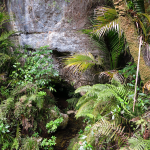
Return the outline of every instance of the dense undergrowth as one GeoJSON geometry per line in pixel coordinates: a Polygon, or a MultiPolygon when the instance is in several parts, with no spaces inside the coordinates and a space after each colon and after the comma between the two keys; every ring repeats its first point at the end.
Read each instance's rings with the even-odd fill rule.
{"type": "Polygon", "coordinates": [[[27,46],[23,48],[18,46],[18,48],[13,45],[13,41],[10,41],[9,37],[15,33],[11,31],[8,32],[4,27],[4,23],[9,22],[9,16],[1,6],[0,19],[0,58],[0,147],[2,150],[9,149],[22,149],[26,150],[37,149],[53,149],[53,147],[56,143],[56,137],[54,136],[51,137],[51,133],[56,131],[57,127],[63,122],[63,118],[60,113],[59,109],[56,107],[54,98],[51,93],[54,89],[51,83],[54,79],[54,78],[58,78],[58,72],[54,68],[51,56],[52,50],[49,50],[46,46],[36,50],[29,50],[27,46]],[[45,138],[41,137],[42,135],[45,137],[48,133],[50,138],[45,138]]]}

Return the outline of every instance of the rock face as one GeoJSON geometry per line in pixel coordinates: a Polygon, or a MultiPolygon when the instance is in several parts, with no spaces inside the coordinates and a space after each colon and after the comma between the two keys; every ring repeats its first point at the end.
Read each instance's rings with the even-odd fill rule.
{"type": "MultiPolygon", "coordinates": [[[[56,67],[59,71],[63,78],[65,78],[64,75],[63,66],[61,61],[62,57],[61,53],[69,52],[69,54],[86,52],[89,51],[95,56],[103,53],[99,49],[99,48],[92,39],[88,36],[78,31],[88,26],[88,21],[87,17],[92,9],[91,8],[97,5],[99,0],[8,0],[4,2],[11,17],[14,18],[8,26],[8,28],[12,30],[19,31],[17,38],[18,42],[21,46],[30,45],[31,49],[36,49],[42,46],[48,45],[50,49],[59,52],[59,56],[54,54],[54,62],[56,67]]],[[[80,79],[73,75],[68,75],[67,79],[70,83],[70,81],[77,83],[80,79]]],[[[82,75],[86,84],[86,80],[90,80],[91,83],[96,79],[91,78],[92,73],[88,72],[89,76],[82,75]],[[89,78],[90,75],[90,79],[89,78]]],[[[101,5],[105,3],[101,1],[101,5]]],[[[76,85],[77,88],[81,85],[76,85]]]]}

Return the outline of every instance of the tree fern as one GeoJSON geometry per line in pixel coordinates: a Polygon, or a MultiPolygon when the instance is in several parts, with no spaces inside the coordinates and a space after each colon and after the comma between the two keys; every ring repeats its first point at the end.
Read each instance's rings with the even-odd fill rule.
{"type": "MultiPolygon", "coordinates": [[[[127,88],[116,81],[112,81],[113,84],[98,84],[94,85],[89,88],[89,86],[84,86],[79,88],[75,91],[76,93],[81,92],[82,92],[82,90],[86,91],[86,94],[80,98],[77,104],[77,107],[80,107],[76,115],[77,118],[81,116],[89,116],[89,113],[92,119],[94,117],[95,119],[100,117],[100,115],[104,116],[107,115],[112,114],[112,112],[119,109],[120,107],[120,111],[124,110],[126,114],[131,115],[133,114],[129,111],[132,107],[130,103],[130,99],[129,99],[128,95],[132,93],[133,91],[132,89],[130,90],[127,88]],[[115,84],[116,82],[118,83],[116,84],[115,84]],[[127,106],[128,103],[128,108],[127,106]]],[[[115,113],[112,115],[116,115],[115,113]]]]}

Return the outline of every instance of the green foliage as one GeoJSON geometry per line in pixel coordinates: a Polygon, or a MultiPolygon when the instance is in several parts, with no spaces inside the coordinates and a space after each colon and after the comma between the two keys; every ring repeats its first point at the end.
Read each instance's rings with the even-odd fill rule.
{"type": "Polygon", "coordinates": [[[69,0],[65,0],[67,2],[71,2],[69,0]]]}
{"type": "Polygon", "coordinates": [[[8,55],[1,53],[0,54],[0,67],[4,64],[9,60],[10,60],[10,57],[8,55]]]}
{"type": "Polygon", "coordinates": [[[40,143],[39,142],[41,141],[33,137],[27,137],[23,139],[22,144],[23,144],[21,148],[23,149],[21,150],[34,150],[32,149],[36,150],[39,150],[39,145],[40,143]]]}
{"type": "Polygon", "coordinates": [[[93,26],[96,27],[98,29],[102,28],[103,26],[108,25],[108,24],[116,19],[117,19],[117,14],[115,9],[104,7],[98,7],[95,11],[95,18],[94,19],[96,20],[97,24],[93,26]]]}
{"type": "Polygon", "coordinates": [[[128,8],[137,12],[145,13],[144,0],[127,0],[127,4],[128,8]]]}
{"type": "Polygon", "coordinates": [[[68,103],[68,107],[67,108],[68,110],[72,110],[76,109],[76,105],[79,99],[80,98],[71,98],[66,100],[68,103]]]}
{"type": "Polygon", "coordinates": [[[141,136],[142,135],[140,135],[138,133],[134,134],[131,138],[130,137],[128,141],[129,143],[129,149],[134,150],[149,150],[150,148],[150,140],[143,139],[141,136]]]}
{"type": "MultiPolygon", "coordinates": [[[[45,99],[46,93],[46,92],[41,91],[41,88],[44,88],[45,86],[49,86],[50,90],[54,90],[52,86],[50,83],[52,77],[58,76],[58,72],[54,69],[53,68],[52,60],[49,55],[49,54],[53,51],[45,49],[48,47],[43,47],[34,52],[28,52],[30,53],[26,55],[22,54],[26,60],[24,65],[23,66],[19,63],[15,63],[14,68],[15,70],[13,71],[11,76],[8,76],[12,79],[7,87],[1,85],[0,92],[1,90],[1,95],[7,99],[4,100],[2,99],[0,107],[0,119],[2,120],[7,118],[11,118],[11,125],[12,127],[16,124],[18,119],[20,120],[24,130],[28,131],[29,128],[35,128],[33,129],[37,128],[32,126],[40,119],[40,116],[44,116],[46,111],[48,111],[42,106],[46,105],[49,101],[45,99]],[[41,111],[39,116],[38,113],[39,111],[41,111]],[[11,83],[11,85],[8,89],[8,87],[11,83]],[[41,114],[44,113],[44,115],[41,114]]],[[[19,141],[19,139],[15,137],[13,147],[18,147],[19,141]]]]}
{"type": "Polygon", "coordinates": [[[110,68],[111,70],[120,67],[119,60],[122,59],[121,55],[125,53],[126,50],[127,52],[126,48],[124,34],[122,34],[122,37],[121,35],[119,39],[119,34],[114,30],[112,30],[108,32],[104,37],[107,47],[108,51],[107,49],[107,52],[109,56],[110,64],[110,68]]]}
{"type": "Polygon", "coordinates": [[[39,133],[38,132],[34,132],[36,133],[32,134],[32,137],[39,137],[39,133]]]}
{"type": "Polygon", "coordinates": [[[123,116],[130,115],[132,116],[131,112],[130,112],[132,108],[132,99],[127,96],[133,93],[133,89],[130,88],[120,84],[120,83],[114,80],[112,80],[112,84],[98,84],[91,86],[83,86],[79,88],[75,91],[76,93],[81,92],[86,92],[86,94],[82,96],[79,100],[77,104],[78,107],[80,107],[76,115],[77,118],[81,116],[88,116],[88,117],[96,119],[96,120],[102,116],[109,116],[111,115],[113,120],[118,114],[122,114],[123,116]]]}
{"type": "Polygon", "coordinates": [[[96,25],[92,26],[95,27],[94,33],[100,38],[98,39],[100,39],[110,31],[114,30],[119,33],[119,37],[121,34],[121,30],[118,24],[118,19],[116,18],[118,18],[116,10],[111,8],[103,7],[98,7],[95,12],[95,22],[97,22],[96,25]]]}
{"type": "Polygon", "coordinates": [[[56,137],[54,136],[52,136],[51,139],[47,140],[46,138],[42,141],[41,146],[44,147],[45,150],[53,150],[53,149],[52,145],[53,147],[56,143],[56,137]]]}
{"type": "Polygon", "coordinates": [[[110,149],[112,146],[115,150],[116,146],[118,148],[122,146],[122,145],[126,143],[128,138],[124,132],[124,128],[126,127],[122,127],[120,124],[118,125],[114,122],[116,121],[108,121],[104,118],[105,119],[101,119],[92,125],[88,125],[85,129],[83,133],[79,135],[78,140],[78,147],[79,145],[80,149],[84,149],[86,150],[86,148],[89,149],[93,150],[94,149],[110,149]]]}
{"type": "Polygon", "coordinates": [[[81,128],[79,132],[78,133],[78,134],[82,134],[83,132],[83,130],[81,128]]]}
{"type": "Polygon", "coordinates": [[[38,107],[39,109],[43,108],[44,99],[44,95],[38,94],[42,92],[37,92],[37,94],[34,94],[28,95],[28,97],[25,95],[21,96],[19,99],[19,101],[16,100],[12,97],[7,98],[9,99],[4,100],[2,104],[0,106],[1,115],[0,116],[1,119],[6,118],[7,115],[10,114],[8,115],[13,115],[13,117],[16,121],[16,118],[21,118],[22,113],[23,114],[26,116],[28,116],[32,111],[35,112],[31,115],[35,115],[33,114],[36,113],[38,107]],[[14,110],[14,112],[11,111],[14,110]]]}
{"type": "Polygon", "coordinates": [[[84,142],[79,142],[80,146],[78,150],[93,150],[93,146],[87,143],[87,141],[82,141],[84,142]]]}
{"type": "Polygon", "coordinates": [[[66,66],[65,68],[72,67],[74,69],[74,73],[76,70],[80,72],[84,72],[88,69],[95,65],[95,64],[103,66],[103,62],[102,58],[98,57],[98,60],[95,59],[93,55],[89,52],[90,53],[76,54],[65,59],[64,62],[66,66]]]}
{"type": "Polygon", "coordinates": [[[63,117],[58,118],[56,120],[52,121],[50,121],[50,122],[46,124],[46,128],[48,129],[48,133],[50,133],[51,131],[51,133],[56,131],[56,130],[58,127],[63,121],[63,117]]]}
{"type": "Polygon", "coordinates": [[[1,119],[0,122],[0,145],[2,149],[3,150],[10,148],[12,144],[13,139],[10,134],[9,132],[11,132],[7,129],[10,127],[7,123],[6,125],[1,119]]]}
{"type": "Polygon", "coordinates": [[[5,28],[4,30],[4,24],[9,21],[10,21],[9,16],[4,10],[4,7],[0,6],[0,71],[2,74],[2,71],[6,71],[8,68],[7,64],[6,66],[7,62],[11,63],[9,62],[13,61],[14,58],[12,56],[10,51],[10,47],[13,45],[8,38],[13,34],[16,32],[12,31],[7,32],[5,28]]]}
{"type": "Polygon", "coordinates": [[[106,121],[105,119],[101,119],[92,126],[88,135],[87,141],[90,142],[93,138],[93,136],[96,141],[95,140],[95,145],[98,145],[98,147],[105,147],[105,141],[108,145],[109,142],[117,141],[115,142],[117,143],[119,147],[126,142],[127,138],[124,134],[124,132],[123,132],[125,127],[120,126],[122,125],[117,125],[114,121],[112,122],[106,121]]]}
{"type": "Polygon", "coordinates": [[[137,17],[134,18],[134,21],[137,22],[138,22],[138,25],[139,23],[141,29],[138,29],[141,31],[144,38],[144,41],[148,43],[150,43],[150,33],[149,35],[150,31],[150,16],[149,15],[145,13],[139,12],[138,14],[137,12],[137,17]]]}
{"type": "Polygon", "coordinates": [[[127,78],[136,74],[136,65],[134,62],[133,65],[130,61],[126,66],[126,68],[125,66],[122,70],[118,71],[123,74],[125,78],[127,78]]]}
{"type": "MultiPolygon", "coordinates": [[[[19,85],[25,84],[28,82],[35,83],[38,87],[42,87],[42,88],[46,85],[48,85],[51,80],[52,77],[54,77],[58,76],[58,72],[54,69],[53,68],[52,59],[49,58],[51,53],[52,53],[52,50],[48,50],[47,47],[49,46],[45,46],[43,47],[42,47],[35,52],[31,52],[31,51],[28,52],[29,54],[23,56],[26,60],[24,66],[20,66],[22,65],[20,63],[16,63],[13,65],[16,70],[12,72],[12,76],[14,84],[19,85]]],[[[53,87],[48,87],[51,89],[49,90],[54,90],[53,87]]]]}
{"type": "Polygon", "coordinates": [[[133,10],[134,9],[134,5],[132,1],[131,0],[127,0],[127,5],[128,9],[133,10]]]}
{"type": "Polygon", "coordinates": [[[117,18],[117,14],[115,10],[110,8],[100,7],[96,10],[95,14],[96,16],[95,20],[97,21],[97,25],[93,27],[95,27],[96,28],[94,32],[97,37],[99,38],[99,42],[101,46],[101,48],[106,54],[107,59],[109,59],[110,64],[110,68],[111,70],[120,67],[119,60],[123,58],[120,57],[127,51],[127,44],[126,46],[124,35],[119,26],[119,24],[117,18]]]}
{"type": "Polygon", "coordinates": [[[19,147],[19,142],[21,139],[21,130],[19,126],[19,122],[17,125],[16,136],[13,142],[11,149],[12,150],[15,148],[17,150],[19,147]]]}

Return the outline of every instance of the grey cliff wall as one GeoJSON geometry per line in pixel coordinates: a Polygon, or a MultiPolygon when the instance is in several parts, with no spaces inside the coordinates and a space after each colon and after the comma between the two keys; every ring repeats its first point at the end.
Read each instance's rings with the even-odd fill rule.
{"type": "MultiPolygon", "coordinates": [[[[89,51],[96,56],[101,53],[101,52],[92,39],[86,35],[78,31],[88,26],[88,21],[87,17],[92,10],[91,8],[97,4],[96,0],[70,0],[70,2],[67,0],[9,0],[5,1],[8,11],[11,17],[12,15],[12,20],[8,27],[9,29],[14,30],[19,32],[16,38],[21,46],[30,45],[34,49],[38,48],[42,46],[48,45],[50,49],[59,52],[60,56],[59,57],[54,55],[55,65],[59,71],[63,78],[67,78],[68,81],[76,82],[76,87],[79,87],[78,83],[83,79],[84,83],[86,81],[92,83],[94,82],[93,74],[89,72],[88,75],[76,76],[72,74],[68,74],[63,70],[62,66],[61,58],[62,60],[61,53],[64,52],[69,52],[69,54],[78,53],[89,51]]],[[[103,3],[105,2],[100,2],[103,3]]]]}

